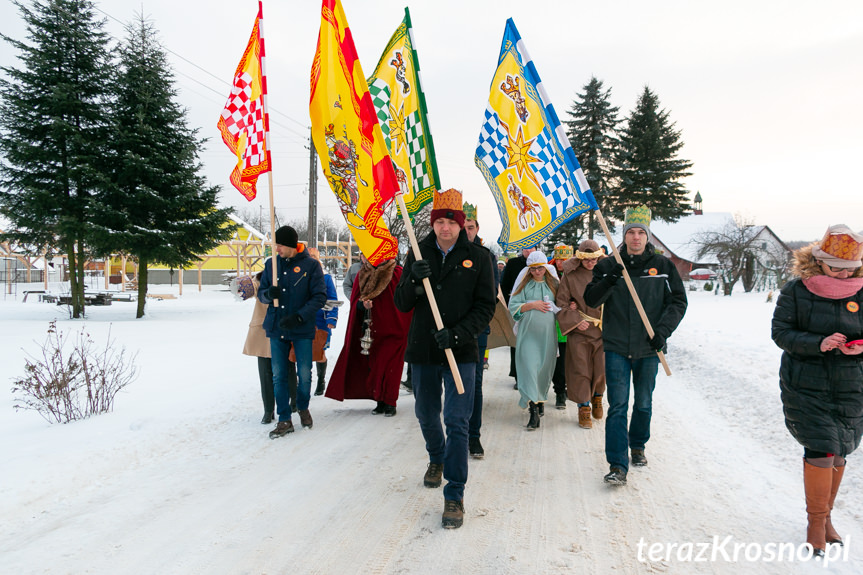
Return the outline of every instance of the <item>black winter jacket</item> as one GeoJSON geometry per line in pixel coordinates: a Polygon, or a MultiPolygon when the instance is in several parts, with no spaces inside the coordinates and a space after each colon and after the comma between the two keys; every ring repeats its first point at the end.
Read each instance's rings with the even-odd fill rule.
{"type": "MultiPolygon", "coordinates": [[[[667,339],[677,327],[684,316],[688,303],[684,286],[677,270],[669,259],[656,253],[653,245],[649,243],[641,255],[628,255],[625,245],[620,248],[620,253],[648,319],[655,333],[667,339]]],[[[587,305],[595,308],[604,303],[603,318],[603,345],[606,352],[614,352],[632,359],[648,357],[657,352],[650,346],[647,332],[623,278],[611,285],[606,278],[616,262],[612,256],[599,261],[594,268],[592,280],[585,289],[584,298],[587,305]]]]}
{"type": "MultiPolygon", "coordinates": [[[[444,326],[452,329],[458,338],[458,344],[452,349],[457,363],[475,363],[478,357],[477,336],[487,328],[493,316],[496,304],[493,289],[493,274],[488,250],[469,241],[463,229],[451,251],[445,259],[436,244],[436,237],[433,231],[419,243],[422,259],[430,261],[432,274],[429,278],[444,326]]],[[[412,250],[408,255],[400,281],[396,289],[394,301],[397,308],[404,312],[413,311],[405,360],[410,363],[443,365],[447,364],[444,350],[439,348],[433,336],[437,329],[422,283],[412,278],[411,269],[416,259],[412,250]]]]}
{"type": "Polygon", "coordinates": [[[799,278],[788,283],[782,288],[772,320],[772,339],[783,351],[780,368],[780,386],[786,425],[790,432],[801,445],[813,451],[838,454],[845,457],[859,446],[863,432],[863,356],[846,356],[836,349],[826,353],[820,351],[820,343],[824,338],[837,332],[846,335],[849,341],[863,338],[863,289],[850,298],[836,300],[820,297],[809,291],[799,278]]]}

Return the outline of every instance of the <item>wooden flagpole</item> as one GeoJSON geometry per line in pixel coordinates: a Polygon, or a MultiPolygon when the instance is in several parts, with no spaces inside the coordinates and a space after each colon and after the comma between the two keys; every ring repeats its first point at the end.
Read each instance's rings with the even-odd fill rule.
{"type": "MultiPolygon", "coordinates": [[[[422,257],[412,224],[401,192],[397,192],[396,197],[405,225],[415,257],[417,261],[422,260],[422,257]]],[[[423,278],[423,283],[435,321],[438,330],[444,329],[444,327],[430,282],[428,278],[423,278]]],[[[444,350],[450,368],[452,372],[455,385],[458,393],[463,394],[464,388],[452,350],[449,347],[444,350]]]]}
{"type": "MultiPolygon", "coordinates": [[[[645,327],[649,338],[653,338],[655,334],[645,312],[629,275],[600,210],[595,210],[600,224],[607,238],[615,259],[623,268],[623,277],[640,316],[645,327]]],[[[656,352],[667,376],[671,376],[672,374],[663,352],[658,349],[656,352]]]]}
{"type": "MultiPolygon", "coordinates": [[[[278,286],[277,253],[275,235],[275,215],[272,167],[271,140],[269,130],[268,97],[268,88],[266,80],[266,53],[263,34],[263,18],[262,1],[259,0],[258,39],[260,50],[259,59],[261,75],[264,123],[264,139],[268,169],[269,208],[270,216],[271,242],[272,286],[278,286]]],[[[273,305],[277,312],[279,305],[278,298],[274,298],[273,305]]]]}
{"type": "MultiPolygon", "coordinates": [[[[278,286],[277,257],[275,234],[275,222],[274,199],[273,187],[272,166],[268,172],[269,192],[269,204],[271,236],[271,241],[272,283],[273,286],[278,286]]],[[[278,297],[273,302],[274,308],[278,308],[279,304],[278,297]]],[[[268,145],[269,143],[269,134],[267,132],[266,139],[268,145]]]]}

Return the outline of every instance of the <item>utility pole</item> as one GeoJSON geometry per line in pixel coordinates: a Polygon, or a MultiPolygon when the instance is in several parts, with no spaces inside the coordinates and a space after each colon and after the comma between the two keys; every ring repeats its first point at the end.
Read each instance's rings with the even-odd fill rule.
{"type": "Polygon", "coordinates": [[[310,129],[310,163],[309,186],[309,208],[308,231],[308,246],[317,248],[317,157],[310,129]]]}

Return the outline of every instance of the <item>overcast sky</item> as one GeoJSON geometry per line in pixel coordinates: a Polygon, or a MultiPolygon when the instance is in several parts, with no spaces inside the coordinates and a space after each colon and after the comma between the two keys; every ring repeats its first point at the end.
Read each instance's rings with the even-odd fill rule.
{"type": "MultiPolygon", "coordinates": [[[[684,182],[691,194],[702,193],[704,210],[739,213],[759,224],[769,225],[783,240],[817,240],[829,224],[844,223],[859,231],[863,226],[863,191],[858,174],[863,136],[863,1],[731,1],[711,3],[682,0],[571,2],[492,0],[420,0],[409,3],[443,187],[462,188],[466,200],[479,204],[480,236],[494,241],[501,227],[494,200],[472,160],[506,19],[513,17],[561,118],[592,75],[602,80],[625,118],[646,84],[651,87],[686,142],[679,156],[693,162],[693,175],[684,182]]],[[[215,129],[235,69],[250,34],[258,0],[102,0],[96,6],[109,15],[106,28],[116,39],[124,36],[122,24],[141,11],[156,25],[174,68],[180,103],[188,108],[190,122],[211,140],[202,156],[207,178],[223,187],[221,202],[239,207],[267,205],[266,178],[260,179],[258,200],[248,203],[227,181],[234,160],[215,129]]],[[[308,212],[308,116],[309,75],[320,23],[319,1],[264,0],[264,9],[276,205],[290,218],[305,218],[308,212]]],[[[383,0],[345,0],[343,4],[366,76],[374,69],[386,42],[402,20],[405,3],[383,0]]],[[[23,40],[24,29],[16,8],[8,1],[0,3],[0,32],[23,40]]],[[[319,216],[341,217],[323,177],[319,179],[319,216]]],[[[14,50],[0,43],[0,65],[17,65],[14,50]]]]}

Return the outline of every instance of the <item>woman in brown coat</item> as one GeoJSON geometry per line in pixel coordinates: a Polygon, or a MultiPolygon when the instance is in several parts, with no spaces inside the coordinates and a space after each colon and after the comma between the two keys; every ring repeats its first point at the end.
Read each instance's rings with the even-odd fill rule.
{"type": "MultiPolygon", "coordinates": [[[[246,355],[257,357],[262,400],[264,405],[264,415],[261,421],[262,424],[270,424],[274,418],[275,403],[273,377],[271,359],[270,342],[262,326],[267,310],[267,305],[260,302],[257,297],[253,297],[255,303],[252,317],[242,353],[246,355]]],[[[260,281],[261,271],[253,277],[254,296],[256,296],[260,281]]]]}
{"type": "Polygon", "coordinates": [[[585,288],[592,278],[592,271],[597,261],[606,256],[594,240],[583,240],[579,246],[574,257],[563,263],[563,272],[556,298],[556,305],[562,309],[556,316],[562,333],[567,336],[565,366],[567,398],[579,405],[579,427],[592,428],[591,416],[596,419],[603,418],[602,396],[606,388],[604,356],[601,326],[602,310],[586,306],[583,295],[585,288]]]}

